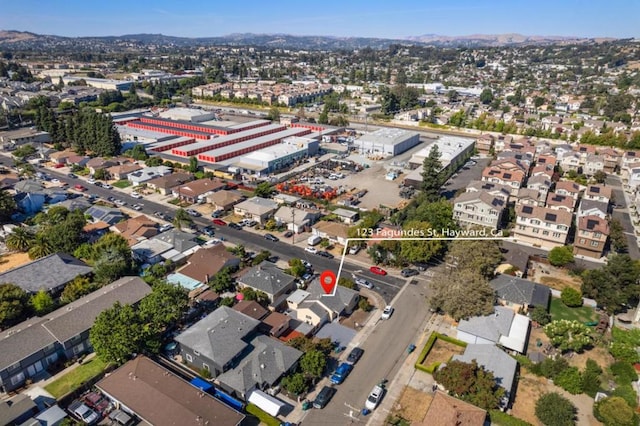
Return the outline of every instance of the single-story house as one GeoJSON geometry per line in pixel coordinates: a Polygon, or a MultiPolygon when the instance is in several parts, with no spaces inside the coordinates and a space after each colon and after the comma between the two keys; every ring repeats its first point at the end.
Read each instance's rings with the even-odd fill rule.
{"type": "Polygon", "coordinates": [[[339,208],[331,212],[335,215],[344,223],[352,225],[356,223],[360,219],[359,212],[346,209],[342,208],[339,208]]]}
{"type": "Polygon", "coordinates": [[[270,311],[261,306],[257,301],[241,300],[231,308],[236,311],[240,312],[248,316],[257,320],[261,321],[268,315],[270,311]]]}
{"type": "Polygon", "coordinates": [[[165,166],[158,166],[156,167],[146,167],[142,169],[128,174],[127,179],[134,185],[138,185],[145,182],[155,178],[171,174],[173,170],[169,167],[165,166]]]}
{"type": "Polygon", "coordinates": [[[208,369],[212,377],[216,377],[233,367],[241,359],[253,349],[249,343],[255,336],[259,321],[225,306],[221,306],[174,338],[178,343],[181,356],[188,364],[198,369],[208,369]]]}
{"type": "Polygon", "coordinates": [[[113,226],[112,229],[124,237],[131,246],[142,240],[150,238],[158,234],[158,230],[157,223],[152,220],[146,215],[140,215],[135,217],[122,221],[113,226]]]}
{"type": "Polygon", "coordinates": [[[238,191],[232,190],[221,190],[211,194],[206,197],[207,202],[213,205],[215,210],[222,210],[227,211],[232,210],[235,205],[240,202],[246,199],[246,196],[238,191]]]}
{"type": "Polygon", "coordinates": [[[237,366],[217,377],[217,381],[223,389],[243,399],[247,398],[248,394],[254,389],[266,390],[278,383],[281,377],[295,367],[303,354],[302,352],[275,339],[264,335],[256,335],[249,343],[253,350],[242,359],[237,366]]]}
{"type": "Polygon", "coordinates": [[[263,225],[273,214],[279,206],[274,200],[258,197],[253,197],[234,205],[234,213],[237,215],[254,220],[263,225]]]}
{"type": "Polygon", "coordinates": [[[107,168],[106,170],[108,174],[111,179],[120,180],[127,179],[128,175],[134,172],[141,170],[142,168],[139,164],[127,163],[125,164],[117,165],[107,168]]]}
{"type": "Polygon", "coordinates": [[[85,155],[72,155],[66,158],[66,164],[72,166],[85,167],[88,162],[91,158],[85,155]]]}
{"type": "Polygon", "coordinates": [[[89,160],[85,165],[89,170],[92,175],[95,174],[96,170],[103,169],[107,169],[114,166],[118,164],[115,160],[108,160],[101,157],[96,157],[89,160]]]}
{"type": "Polygon", "coordinates": [[[433,426],[437,425],[446,426],[452,425],[469,426],[484,426],[487,415],[486,411],[469,403],[456,398],[441,391],[436,391],[422,423],[417,426],[433,426]]]}
{"type": "Polygon", "coordinates": [[[240,288],[249,287],[257,291],[261,291],[265,293],[269,299],[270,303],[275,306],[281,300],[282,296],[296,289],[295,277],[285,273],[270,262],[265,261],[260,264],[251,268],[245,273],[237,279],[238,285],[240,288]]]}
{"type": "Polygon", "coordinates": [[[20,425],[37,413],[38,409],[36,404],[29,395],[23,394],[18,394],[16,395],[4,400],[0,400],[0,424],[5,425],[20,425]]]}
{"type": "Polygon", "coordinates": [[[319,210],[305,210],[287,206],[281,206],[274,214],[274,218],[279,225],[286,225],[287,229],[295,232],[300,233],[309,228],[320,218],[321,214],[319,210]]]}
{"type": "Polygon", "coordinates": [[[551,289],[547,286],[524,279],[504,274],[499,274],[493,279],[489,283],[495,291],[499,302],[504,305],[512,308],[516,311],[522,308],[525,312],[530,308],[539,308],[548,311],[551,299],[551,289]]]}
{"type": "Polygon", "coordinates": [[[173,188],[191,181],[195,178],[191,173],[176,172],[174,173],[162,176],[156,177],[147,181],[146,180],[147,187],[158,192],[163,195],[167,195],[171,194],[173,188]]]}
{"type": "Polygon", "coordinates": [[[495,306],[493,314],[473,317],[461,320],[458,325],[457,332],[457,339],[461,340],[470,344],[483,344],[492,345],[499,344],[507,349],[515,351],[522,354],[526,353],[528,340],[530,331],[530,319],[523,315],[517,314],[513,309],[501,306],[495,306]]]}
{"type": "Polygon", "coordinates": [[[271,312],[264,318],[262,320],[260,327],[265,333],[273,337],[278,338],[285,332],[289,329],[291,317],[278,312],[271,312]]]}
{"type": "MultiPolygon", "coordinates": [[[[89,340],[89,332],[97,316],[116,302],[123,304],[135,304],[151,292],[151,288],[140,278],[131,276],[122,278],[106,286],[44,316],[32,318],[0,333],[0,391],[9,392],[22,386],[28,378],[38,378],[48,367],[62,364],[63,360],[72,358],[92,350],[89,340]]],[[[46,275],[55,275],[49,271],[46,275]]]]}
{"type": "Polygon", "coordinates": [[[140,418],[145,424],[158,425],[181,425],[192,423],[203,425],[230,426],[240,426],[245,416],[212,396],[204,392],[147,357],[140,355],[109,374],[97,383],[96,387],[121,409],[140,418]]]}
{"type": "Polygon", "coordinates": [[[66,164],[67,160],[69,157],[77,155],[76,153],[70,150],[63,150],[65,151],[60,151],[54,152],[49,155],[49,159],[55,164],[62,164],[62,165],[66,164]]]}
{"type": "Polygon", "coordinates": [[[277,202],[278,204],[285,205],[295,206],[301,199],[300,197],[288,194],[282,193],[278,193],[273,196],[273,200],[277,202]]]}
{"type": "Polygon", "coordinates": [[[518,364],[515,359],[494,345],[490,344],[469,344],[462,355],[454,355],[452,359],[458,361],[469,363],[475,361],[486,370],[492,373],[495,379],[497,384],[505,390],[505,394],[500,402],[500,407],[504,409],[508,408],[513,398],[516,387],[516,377],[518,369],[518,364]]]}
{"type": "Polygon", "coordinates": [[[90,216],[93,222],[101,221],[107,223],[112,226],[120,222],[125,219],[125,215],[119,209],[98,205],[92,205],[89,209],[85,211],[85,215],[90,216]]]}
{"type": "Polygon", "coordinates": [[[326,221],[321,221],[312,226],[312,235],[327,239],[331,242],[335,244],[346,245],[347,240],[348,236],[348,232],[349,226],[343,223],[332,222],[326,221]]]}
{"type": "Polygon", "coordinates": [[[207,195],[226,188],[227,184],[221,180],[217,179],[208,179],[204,178],[188,182],[188,183],[174,187],[171,192],[176,197],[180,199],[194,204],[200,200],[205,200],[207,195]]]}
{"type": "Polygon", "coordinates": [[[173,229],[138,243],[131,247],[134,258],[143,263],[150,264],[154,264],[166,260],[170,260],[175,263],[182,263],[187,257],[196,252],[200,247],[199,243],[194,235],[175,229],[173,229]]]}
{"type": "Polygon", "coordinates": [[[84,276],[92,273],[92,268],[82,261],[66,253],[58,252],[32,261],[26,264],[11,269],[5,272],[0,274],[0,283],[12,283],[21,288],[26,292],[30,294],[36,293],[42,289],[53,294],[57,294],[62,291],[65,285],[79,276],[84,276]]]}

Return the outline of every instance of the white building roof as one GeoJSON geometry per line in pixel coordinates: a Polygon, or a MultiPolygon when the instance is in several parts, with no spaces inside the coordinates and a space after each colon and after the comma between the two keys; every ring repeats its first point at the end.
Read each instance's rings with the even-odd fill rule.
{"type": "Polygon", "coordinates": [[[396,145],[404,142],[409,138],[419,135],[419,133],[397,128],[383,128],[370,133],[365,134],[359,138],[356,142],[361,144],[366,143],[385,145],[396,145]]]}
{"type": "Polygon", "coordinates": [[[520,353],[524,353],[524,351],[529,334],[530,319],[527,316],[516,314],[512,322],[509,334],[500,336],[499,343],[506,348],[514,350],[520,353]]]}
{"type": "Polygon", "coordinates": [[[452,136],[441,136],[433,142],[414,154],[409,162],[422,164],[427,156],[428,157],[433,147],[437,146],[440,153],[441,154],[440,159],[442,166],[445,167],[461,153],[475,143],[474,139],[452,136]]]}

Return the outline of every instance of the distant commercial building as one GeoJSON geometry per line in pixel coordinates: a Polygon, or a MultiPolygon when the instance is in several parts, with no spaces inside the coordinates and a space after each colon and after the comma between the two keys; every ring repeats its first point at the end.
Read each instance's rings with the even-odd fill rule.
{"type": "Polygon", "coordinates": [[[244,173],[252,173],[258,175],[263,175],[275,172],[290,165],[303,158],[317,154],[319,147],[319,143],[316,139],[295,136],[283,139],[281,143],[256,151],[252,152],[241,158],[232,165],[244,173]]]}
{"type": "Polygon", "coordinates": [[[67,75],[67,76],[62,77],[63,82],[67,85],[78,82],[82,80],[89,86],[109,90],[128,90],[134,82],[130,81],[107,79],[95,78],[81,77],[71,76],[67,75]]]}
{"type": "Polygon", "coordinates": [[[212,120],[215,118],[215,114],[212,112],[199,109],[189,108],[179,108],[172,108],[162,112],[159,114],[162,118],[174,120],[179,120],[197,123],[212,120]]]}
{"type": "Polygon", "coordinates": [[[451,136],[443,136],[438,138],[432,143],[414,154],[409,161],[411,168],[416,168],[423,165],[424,159],[428,157],[433,147],[436,146],[440,153],[440,160],[443,170],[448,168],[452,170],[463,164],[471,155],[475,145],[475,139],[451,136]]]}
{"type": "Polygon", "coordinates": [[[51,137],[48,132],[38,131],[33,128],[24,128],[10,131],[0,132],[0,145],[5,149],[9,150],[25,144],[30,144],[47,143],[51,142],[51,137]]]}
{"type": "Polygon", "coordinates": [[[394,156],[398,155],[419,144],[420,142],[420,136],[418,132],[413,132],[401,129],[389,128],[384,128],[368,134],[364,135],[355,141],[355,146],[363,153],[380,154],[394,156]]]}

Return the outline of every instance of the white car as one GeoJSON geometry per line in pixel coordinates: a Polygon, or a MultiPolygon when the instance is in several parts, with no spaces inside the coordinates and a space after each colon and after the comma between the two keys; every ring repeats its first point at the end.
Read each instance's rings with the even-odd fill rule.
{"type": "Polygon", "coordinates": [[[127,203],[125,201],[118,199],[117,199],[113,201],[114,203],[115,204],[119,206],[125,206],[127,203]]]}
{"type": "Polygon", "coordinates": [[[158,229],[159,232],[164,232],[169,230],[173,228],[173,225],[171,224],[165,224],[161,226],[158,229]]]}
{"type": "Polygon", "coordinates": [[[307,247],[306,246],[305,251],[312,254],[317,254],[317,249],[314,247],[307,247]]]}
{"type": "Polygon", "coordinates": [[[62,181],[58,180],[60,179],[54,178],[50,180],[51,183],[58,184],[62,181]]]}
{"type": "Polygon", "coordinates": [[[96,180],[92,178],[89,178],[87,181],[87,183],[91,184],[95,184],[96,182],[96,180]]]}
{"type": "Polygon", "coordinates": [[[394,309],[392,306],[388,305],[384,308],[382,315],[381,314],[381,319],[385,320],[389,319],[392,315],[394,311],[394,309]]]}
{"type": "Polygon", "coordinates": [[[132,208],[137,211],[138,211],[142,210],[143,206],[142,204],[136,204],[132,205],[132,208]]]}
{"type": "Polygon", "coordinates": [[[130,194],[131,196],[132,197],[136,199],[141,199],[144,197],[135,191],[130,194]]]}
{"type": "Polygon", "coordinates": [[[373,284],[366,280],[366,279],[361,278],[357,278],[356,277],[355,282],[358,286],[367,288],[368,289],[372,289],[374,288],[373,284]]]}
{"type": "Polygon", "coordinates": [[[305,260],[301,260],[301,262],[305,268],[309,270],[314,268],[313,267],[312,264],[305,260]]]}
{"type": "Polygon", "coordinates": [[[104,184],[101,186],[105,189],[113,189],[113,186],[110,185],[105,183],[106,184],[104,184]]]}
{"type": "Polygon", "coordinates": [[[374,410],[379,404],[384,392],[384,388],[379,385],[376,385],[371,392],[368,397],[365,403],[365,408],[370,410],[374,410]]]}

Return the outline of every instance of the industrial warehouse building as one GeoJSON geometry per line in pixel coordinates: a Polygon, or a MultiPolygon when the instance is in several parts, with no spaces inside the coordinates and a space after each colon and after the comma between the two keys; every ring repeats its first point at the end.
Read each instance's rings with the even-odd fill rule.
{"type": "Polygon", "coordinates": [[[319,142],[313,138],[293,136],[285,138],[278,144],[247,154],[238,161],[232,164],[239,172],[253,174],[260,176],[275,172],[288,166],[303,158],[314,155],[319,151],[319,142]]]}
{"type": "Polygon", "coordinates": [[[384,128],[364,135],[355,141],[356,148],[363,154],[381,154],[391,156],[396,156],[412,148],[420,143],[420,136],[418,132],[414,132],[401,129],[389,128],[384,128]]]}

